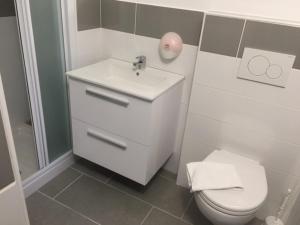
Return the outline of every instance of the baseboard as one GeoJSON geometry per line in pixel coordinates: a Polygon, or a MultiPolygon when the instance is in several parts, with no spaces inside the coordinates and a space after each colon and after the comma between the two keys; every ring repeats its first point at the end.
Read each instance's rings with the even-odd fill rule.
{"type": "Polygon", "coordinates": [[[66,153],[51,163],[46,167],[31,176],[23,181],[22,183],[25,197],[29,196],[35,192],[41,187],[52,179],[64,170],[74,163],[74,159],[72,151],[71,150],[66,153]]]}

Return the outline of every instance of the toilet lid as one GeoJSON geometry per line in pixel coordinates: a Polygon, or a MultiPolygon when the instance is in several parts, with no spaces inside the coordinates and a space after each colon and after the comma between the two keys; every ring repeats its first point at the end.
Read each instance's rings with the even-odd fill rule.
{"type": "Polygon", "coordinates": [[[247,212],[252,211],[260,207],[265,200],[267,195],[267,182],[264,167],[257,162],[241,156],[222,150],[220,151],[215,151],[206,158],[205,161],[210,161],[222,163],[227,163],[235,165],[235,166],[244,186],[243,190],[239,189],[221,190],[208,190],[200,192],[205,196],[205,198],[209,201],[215,205],[219,208],[225,209],[226,211],[239,212],[247,212]]]}

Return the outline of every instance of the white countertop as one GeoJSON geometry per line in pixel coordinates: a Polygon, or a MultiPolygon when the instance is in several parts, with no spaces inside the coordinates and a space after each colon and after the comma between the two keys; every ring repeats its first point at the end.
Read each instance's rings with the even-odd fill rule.
{"type": "Polygon", "coordinates": [[[144,70],[138,70],[134,71],[131,63],[123,61],[110,58],[91,65],[80,68],[66,73],[69,77],[86,82],[97,85],[120,92],[134,96],[148,101],[152,101],[169,89],[178,83],[184,81],[184,76],[164,71],[149,67],[144,70]],[[136,73],[139,72],[139,75],[136,73]]]}

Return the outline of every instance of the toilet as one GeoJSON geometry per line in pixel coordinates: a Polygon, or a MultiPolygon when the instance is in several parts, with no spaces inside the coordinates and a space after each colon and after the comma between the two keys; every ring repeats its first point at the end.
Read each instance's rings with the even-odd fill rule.
{"type": "Polygon", "coordinates": [[[204,161],[209,161],[223,163],[227,163],[235,165],[238,173],[244,185],[244,189],[216,190],[207,190],[194,193],[195,200],[200,211],[215,225],[242,225],[246,224],[254,218],[256,213],[264,203],[268,192],[266,176],[264,167],[255,161],[224,150],[216,150],[207,157],[204,161]]]}

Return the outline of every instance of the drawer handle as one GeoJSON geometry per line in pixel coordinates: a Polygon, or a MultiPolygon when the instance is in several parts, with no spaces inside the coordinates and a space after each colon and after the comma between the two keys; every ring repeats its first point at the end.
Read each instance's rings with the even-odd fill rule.
{"type": "Polygon", "coordinates": [[[98,132],[88,129],[87,134],[88,135],[92,137],[107,143],[115,146],[121,149],[126,150],[127,146],[126,143],[123,142],[107,136],[107,135],[102,134],[98,132]]]}
{"type": "Polygon", "coordinates": [[[111,95],[107,93],[102,92],[98,90],[95,90],[91,88],[86,88],[86,92],[87,94],[95,96],[100,98],[111,102],[122,106],[127,107],[129,105],[129,101],[128,100],[124,98],[111,95]]]}

